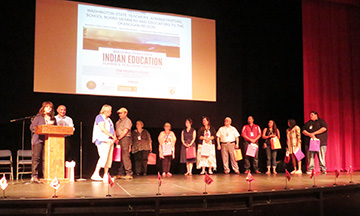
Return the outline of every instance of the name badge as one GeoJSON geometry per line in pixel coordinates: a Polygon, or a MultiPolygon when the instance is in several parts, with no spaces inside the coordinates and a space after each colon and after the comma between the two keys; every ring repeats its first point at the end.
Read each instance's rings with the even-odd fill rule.
{"type": "Polygon", "coordinates": [[[250,132],[250,136],[254,136],[254,133],[252,132],[250,132]]]}
{"type": "Polygon", "coordinates": [[[309,127],[310,131],[313,127],[311,124],[309,127]]]}
{"type": "Polygon", "coordinates": [[[141,140],[141,136],[138,136],[138,140],[141,140]]]}

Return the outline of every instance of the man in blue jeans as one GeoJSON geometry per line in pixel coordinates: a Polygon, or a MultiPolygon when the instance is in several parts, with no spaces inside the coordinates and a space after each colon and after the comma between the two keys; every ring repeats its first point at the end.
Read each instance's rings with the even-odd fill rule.
{"type": "Polygon", "coordinates": [[[320,119],[318,113],[315,111],[311,111],[310,114],[310,121],[306,122],[303,128],[303,132],[302,133],[309,139],[305,142],[308,146],[311,138],[316,138],[320,140],[320,151],[318,152],[309,151],[309,165],[308,169],[307,174],[311,174],[311,173],[315,166],[314,162],[315,156],[316,153],[318,155],[319,163],[322,174],[326,174],[325,155],[327,147],[327,140],[328,136],[327,132],[328,126],[326,122],[322,119],[320,119]]]}

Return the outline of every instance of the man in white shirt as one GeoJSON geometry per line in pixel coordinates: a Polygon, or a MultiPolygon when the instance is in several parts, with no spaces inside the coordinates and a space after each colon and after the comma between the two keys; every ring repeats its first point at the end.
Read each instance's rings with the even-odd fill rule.
{"type": "Polygon", "coordinates": [[[232,168],[236,174],[240,174],[238,164],[235,158],[234,151],[236,146],[236,149],[240,148],[239,147],[239,138],[240,134],[239,133],[235,127],[231,126],[232,121],[230,117],[226,117],[224,121],[224,126],[220,127],[216,134],[217,138],[218,150],[221,150],[221,154],[223,162],[223,165],[225,174],[229,174],[230,172],[229,163],[228,159],[230,154],[230,160],[231,162],[232,168]]]}
{"type": "MultiPolygon", "coordinates": [[[[73,130],[75,130],[72,118],[71,118],[68,116],[66,116],[66,106],[64,105],[59,105],[57,109],[57,113],[59,113],[55,116],[56,120],[58,126],[66,126],[73,127],[73,130]]],[[[71,153],[70,135],[69,135],[65,137],[65,159],[66,161],[70,161],[74,159],[72,152],[71,153]]]]}

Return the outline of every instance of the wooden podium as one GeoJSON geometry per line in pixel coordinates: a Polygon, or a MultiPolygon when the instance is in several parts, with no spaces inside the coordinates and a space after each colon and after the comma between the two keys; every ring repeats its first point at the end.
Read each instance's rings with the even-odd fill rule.
{"type": "Polygon", "coordinates": [[[64,126],[46,125],[40,125],[35,128],[35,134],[45,135],[44,154],[44,180],[53,180],[56,176],[59,180],[63,180],[65,176],[64,168],[65,164],[65,135],[73,135],[73,127],[64,126]]]}

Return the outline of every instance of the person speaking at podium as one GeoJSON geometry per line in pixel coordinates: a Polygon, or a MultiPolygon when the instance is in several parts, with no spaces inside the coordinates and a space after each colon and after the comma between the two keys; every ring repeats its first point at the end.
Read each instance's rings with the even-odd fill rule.
{"type": "Polygon", "coordinates": [[[36,126],[43,125],[56,125],[57,123],[55,118],[54,115],[53,103],[49,101],[46,101],[42,103],[42,107],[40,108],[38,113],[31,122],[30,129],[32,133],[32,141],[31,139],[32,147],[32,172],[31,183],[40,183],[39,178],[39,171],[41,170],[42,164],[42,157],[44,149],[44,147],[45,135],[41,135],[35,134],[35,130],[36,126]]]}

